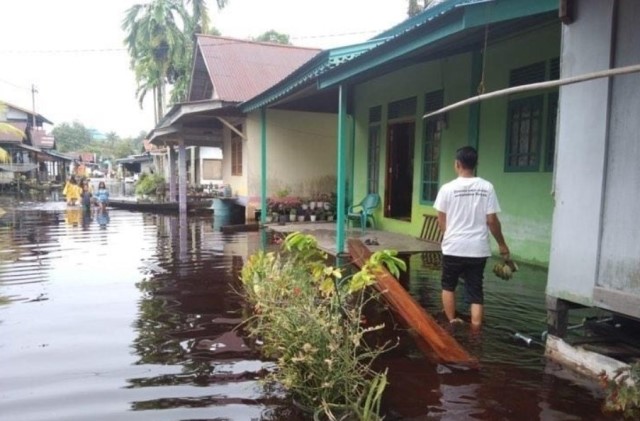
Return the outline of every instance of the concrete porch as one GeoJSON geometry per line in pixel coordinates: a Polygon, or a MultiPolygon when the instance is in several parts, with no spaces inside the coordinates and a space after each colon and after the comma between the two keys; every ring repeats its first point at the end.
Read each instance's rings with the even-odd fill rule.
{"type": "MultiPolygon", "coordinates": [[[[390,232],[372,229],[367,229],[364,233],[358,228],[349,228],[346,232],[346,239],[353,238],[362,240],[372,252],[385,249],[390,249],[395,250],[402,255],[406,255],[429,252],[438,252],[442,249],[439,244],[426,241],[420,239],[416,236],[412,236],[390,232]]],[[[336,224],[333,222],[288,222],[283,225],[276,223],[265,224],[265,227],[269,230],[280,233],[287,234],[298,231],[315,236],[318,242],[319,248],[333,256],[336,256],[336,224]]]]}

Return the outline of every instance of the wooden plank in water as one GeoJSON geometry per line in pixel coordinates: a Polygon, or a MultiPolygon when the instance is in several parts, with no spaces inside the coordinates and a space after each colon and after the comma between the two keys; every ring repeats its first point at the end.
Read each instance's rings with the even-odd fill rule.
{"type": "MultiPolygon", "coordinates": [[[[454,363],[477,366],[477,360],[473,357],[427,313],[425,309],[416,302],[410,295],[386,269],[382,269],[376,276],[377,280],[375,286],[393,310],[412,331],[413,335],[422,351],[431,359],[435,358],[436,362],[454,363]]],[[[348,239],[349,252],[353,261],[358,267],[362,267],[372,253],[359,239],[348,239]]]]}
{"type": "Polygon", "coordinates": [[[253,223],[249,224],[227,225],[221,226],[221,231],[224,233],[230,233],[243,232],[258,231],[261,226],[257,223],[253,223]]]}

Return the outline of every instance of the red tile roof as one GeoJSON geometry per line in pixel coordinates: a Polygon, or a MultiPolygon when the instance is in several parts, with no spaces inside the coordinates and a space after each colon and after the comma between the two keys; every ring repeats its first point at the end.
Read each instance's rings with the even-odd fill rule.
{"type": "Polygon", "coordinates": [[[321,51],[316,49],[269,43],[263,43],[230,38],[206,35],[197,35],[197,46],[201,51],[214,87],[213,98],[221,101],[240,102],[250,99],[280,81],[321,51]]]}
{"type": "Polygon", "coordinates": [[[27,126],[27,122],[3,122],[1,123],[10,125],[23,132],[23,136],[19,136],[12,131],[6,131],[0,130],[0,142],[22,143],[23,139],[27,137],[25,131],[27,126]]]}

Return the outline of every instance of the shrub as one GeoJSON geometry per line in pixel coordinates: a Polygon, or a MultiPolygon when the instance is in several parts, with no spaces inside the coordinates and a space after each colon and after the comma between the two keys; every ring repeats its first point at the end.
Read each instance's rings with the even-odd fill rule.
{"type": "Polygon", "coordinates": [[[389,343],[372,347],[365,342],[365,335],[384,326],[365,327],[362,323],[362,312],[365,305],[377,296],[366,293],[365,287],[375,282],[375,271],[384,263],[393,272],[398,273],[399,268],[404,269],[404,262],[396,258],[393,251],[376,252],[363,268],[352,276],[343,276],[341,269],[326,264],[327,256],[317,248],[315,237],[298,233],[287,235],[280,253],[260,251],[250,257],[242,270],[241,277],[247,302],[253,306],[253,315],[246,324],[249,335],[262,341],[262,353],[276,361],[276,369],[267,379],[281,383],[298,403],[332,419],[334,412],[348,414],[349,419],[378,420],[381,397],[387,383],[386,372],[376,374],[370,366],[375,359],[391,347],[389,343]]]}
{"type": "Polygon", "coordinates": [[[165,183],[164,177],[159,174],[152,174],[142,173],[139,179],[136,184],[135,192],[139,195],[155,195],[158,190],[164,189],[165,183]]]}

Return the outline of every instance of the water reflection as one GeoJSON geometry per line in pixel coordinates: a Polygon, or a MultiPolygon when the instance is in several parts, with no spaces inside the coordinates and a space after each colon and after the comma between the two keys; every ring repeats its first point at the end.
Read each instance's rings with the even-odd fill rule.
{"type": "MultiPolygon", "coordinates": [[[[0,306],[0,341],[2,418],[10,420],[212,420],[290,420],[303,419],[277,389],[265,389],[259,381],[272,365],[260,359],[236,327],[245,316],[237,278],[245,258],[269,239],[262,233],[221,234],[210,217],[181,218],[116,210],[95,213],[83,229],[81,209],[67,209],[65,205],[27,203],[3,208],[9,211],[0,218],[0,296],[10,296],[11,304],[0,306]]],[[[472,335],[464,325],[452,332],[481,362],[480,371],[464,371],[427,362],[404,328],[390,333],[401,338],[399,345],[381,361],[381,368],[388,367],[390,384],[383,403],[389,419],[605,419],[600,415],[600,396],[583,385],[557,375],[563,371],[543,361],[542,350],[513,339],[513,331],[537,337],[545,327],[544,296],[544,271],[526,267],[509,283],[487,275],[487,322],[481,336],[472,335]]],[[[412,261],[407,289],[432,314],[440,312],[439,272],[423,268],[419,257],[412,261]]],[[[389,326],[395,321],[389,311],[378,310],[389,326]]],[[[463,297],[457,308],[464,309],[463,297]]]]}

